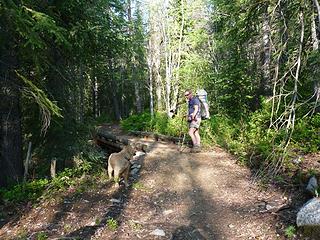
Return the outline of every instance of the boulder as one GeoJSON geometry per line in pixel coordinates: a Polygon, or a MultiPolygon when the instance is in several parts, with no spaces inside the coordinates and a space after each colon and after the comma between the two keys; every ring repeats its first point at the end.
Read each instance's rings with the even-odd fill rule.
{"type": "Polygon", "coordinates": [[[297,220],[296,218],[297,224],[297,226],[319,226],[320,228],[320,199],[318,198],[314,198],[310,200],[302,206],[297,215],[297,220]]]}
{"type": "Polygon", "coordinates": [[[320,199],[318,198],[313,198],[304,204],[298,212],[296,221],[298,227],[303,227],[304,233],[306,236],[311,237],[311,238],[320,236],[320,199]]]}

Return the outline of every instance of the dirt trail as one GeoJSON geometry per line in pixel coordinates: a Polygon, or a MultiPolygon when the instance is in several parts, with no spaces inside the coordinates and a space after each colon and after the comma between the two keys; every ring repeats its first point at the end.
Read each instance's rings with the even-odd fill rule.
{"type": "Polygon", "coordinates": [[[180,154],[178,146],[170,143],[139,139],[134,141],[143,141],[149,145],[148,153],[137,160],[142,166],[139,177],[132,179],[129,189],[116,189],[110,181],[97,182],[90,188],[80,194],[68,194],[56,201],[42,203],[32,209],[19,218],[8,223],[0,229],[0,239],[14,239],[23,233],[31,239],[35,239],[38,233],[42,232],[50,239],[178,239],[184,240],[207,239],[285,239],[283,231],[285,218],[290,223],[292,215],[290,211],[286,212],[291,203],[291,197],[274,189],[263,190],[250,182],[250,172],[247,168],[237,165],[232,157],[223,150],[216,148],[198,153],[190,153],[187,148],[180,154]],[[117,230],[111,230],[112,224],[117,230]]]}

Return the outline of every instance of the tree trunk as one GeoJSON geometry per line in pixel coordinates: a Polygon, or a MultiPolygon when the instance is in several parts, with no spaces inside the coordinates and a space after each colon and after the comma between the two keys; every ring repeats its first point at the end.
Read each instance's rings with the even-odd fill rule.
{"type": "Polygon", "coordinates": [[[22,143],[21,115],[20,102],[20,98],[21,94],[18,80],[12,68],[16,65],[16,60],[13,52],[11,56],[2,56],[4,61],[0,61],[0,112],[0,187],[6,186],[19,180],[23,177],[22,143]]]}
{"type": "Polygon", "coordinates": [[[152,117],[154,116],[153,93],[153,76],[154,70],[153,72],[154,64],[154,51],[152,42],[152,38],[150,36],[148,43],[148,59],[147,57],[149,80],[149,93],[150,99],[149,103],[150,109],[150,113],[152,117]]]}
{"type": "Polygon", "coordinates": [[[156,45],[155,48],[155,75],[156,91],[157,109],[157,111],[161,111],[163,108],[162,102],[163,104],[162,95],[162,83],[160,71],[161,63],[160,59],[161,59],[160,49],[160,45],[156,45]]]}
{"type": "Polygon", "coordinates": [[[314,5],[317,12],[317,32],[319,35],[320,29],[320,5],[318,1],[319,0],[313,0],[314,5]]]}
{"type": "Polygon", "coordinates": [[[271,54],[270,41],[270,27],[268,9],[268,5],[266,5],[264,10],[263,17],[263,28],[262,26],[263,34],[263,76],[262,80],[260,84],[260,93],[264,96],[271,94],[270,89],[271,89],[270,74],[270,63],[271,57],[270,59],[271,54]]]}
{"type": "MultiPolygon", "coordinates": [[[[167,20],[163,20],[165,21],[162,24],[162,32],[164,48],[165,60],[165,106],[167,114],[169,115],[170,109],[170,103],[171,89],[172,63],[172,52],[170,48],[170,38],[169,34],[167,30],[168,26],[167,20]]],[[[167,18],[167,17],[168,16],[164,17],[167,18]]]]}
{"type": "Polygon", "coordinates": [[[116,94],[117,90],[116,88],[116,84],[113,79],[112,81],[111,79],[111,90],[113,90],[111,94],[112,98],[113,108],[115,116],[115,119],[118,121],[122,120],[121,119],[120,111],[119,106],[119,102],[116,94]]]}
{"type": "Polygon", "coordinates": [[[98,111],[98,86],[97,77],[93,77],[92,80],[92,104],[94,117],[97,118],[99,116],[98,111]]]}
{"type": "MultiPolygon", "coordinates": [[[[313,0],[314,6],[315,9],[317,14],[317,18],[315,17],[314,10],[313,12],[311,22],[311,28],[313,44],[313,49],[314,51],[318,51],[319,49],[319,43],[320,23],[320,6],[318,1],[317,0],[313,0]]],[[[320,82],[318,78],[317,77],[314,81],[314,89],[315,101],[314,106],[312,112],[312,114],[314,114],[319,101],[320,101],[320,82]]],[[[319,71],[318,68],[315,68],[314,71],[317,72],[319,71]]]]}
{"type": "Polygon", "coordinates": [[[319,46],[319,40],[317,36],[317,32],[316,21],[315,16],[313,11],[311,18],[311,31],[313,50],[316,51],[318,50],[319,46]]]}
{"type": "Polygon", "coordinates": [[[85,88],[85,80],[83,68],[83,64],[80,64],[79,81],[79,88],[80,86],[79,93],[79,122],[82,123],[83,123],[84,117],[84,112],[85,106],[84,108],[85,102],[85,92],[84,94],[85,88]]]}
{"type": "MultiPolygon", "coordinates": [[[[142,113],[142,106],[141,95],[139,85],[139,83],[137,79],[134,80],[135,96],[135,101],[136,109],[138,114],[142,113]]],[[[131,75],[134,76],[134,74],[131,75]]]]}
{"type": "Polygon", "coordinates": [[[113,110],[114,110],[115,118],[118,121],[122,120],[121,119],[120,107],[118,98],[117,97],[117,91],[118,93],[117,85],[115,77],[117,75],[113,74],[113,63],[111,59],[109,59],[109,74],[110,78],[109,80],[111,85],[110,90],[110,96],[112,96],[113,110]]]}
{"type": "Polygon", "coordinates": [[[180,72],[181,58],[183,42],[183,34],[185,26],[185,16],[184,11],[185,13],[185,8],[184,1],[181,1],[181,10],[180,8],[181,16],[181,23],[179,31],[178,51],[176,54],[177,56],[175,68],[175,76],[173,85],[172,90],[172,95],[170,110],[176,110],[179,97],[179,90],[180,76],[180,72]]]}
{"type": "Polygon", "coordinates": [[[150,113],[153,118],[154,116],[154,107],[153,100],[154,102],[153,97],[153,82],[152,73],[150,73],[149,80],[149,87],[150,103],[150,113]]]}

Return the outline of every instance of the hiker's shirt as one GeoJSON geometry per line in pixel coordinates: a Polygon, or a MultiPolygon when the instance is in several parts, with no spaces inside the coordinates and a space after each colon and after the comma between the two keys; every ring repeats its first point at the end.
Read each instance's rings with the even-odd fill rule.
{"type": "Polygon", "coordinates": [[[201,105],[200,104],[200,100],[196,97],[194,97],[190,99],[188,103],[188,115],[190,120],[191,116],[195,110],[194,107],[194,105],[198,105],[198,110],[195,117],[196,119],[201,118],[200,109],[201,105]]]}

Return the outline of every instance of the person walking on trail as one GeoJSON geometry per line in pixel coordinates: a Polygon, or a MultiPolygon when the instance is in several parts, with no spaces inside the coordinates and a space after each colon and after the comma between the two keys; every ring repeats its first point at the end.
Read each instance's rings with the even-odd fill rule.
{"type": "Polygon", "coordinates": [[[189,124],[189,130],[188,132],[192,140],[193,146],[191,150],[191,152],[197,153],[196,152],[201,152],[201,147],[200,143],[201,141],[199,133],[199,129],[201,121],[200,106],[200,100],[192,95],[192,91],[190,90],[186,90],[184,94],[188,102],[188,114],[187,116],[189,124]]]}

